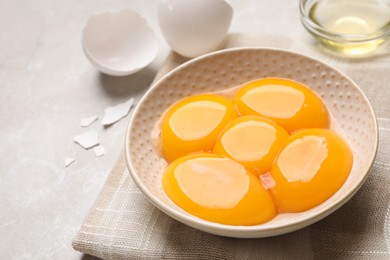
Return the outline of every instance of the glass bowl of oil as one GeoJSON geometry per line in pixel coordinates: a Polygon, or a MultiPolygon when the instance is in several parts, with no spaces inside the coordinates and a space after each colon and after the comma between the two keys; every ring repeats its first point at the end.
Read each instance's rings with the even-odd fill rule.
{"type": "Polygon", "coordinates": [[[300,0],[301,21],[306,29],[325,46],[338,53],[350,56],[360,56],[365,55],[375,50],[389,38],[390,34],[390,0],[300,0]]]}

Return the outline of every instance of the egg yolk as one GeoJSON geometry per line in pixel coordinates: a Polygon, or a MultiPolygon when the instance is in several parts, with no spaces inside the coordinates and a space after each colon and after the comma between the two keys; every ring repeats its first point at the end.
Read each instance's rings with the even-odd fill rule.
{"type": "Polygon", "coordinates": [[[259,80],[253,81],[245,85],[236,92],[234,99],[235,104],[242,115],[259,115],[271,119],[283,127],[290,132],[305,128],[327,128],[329,125],[329,117],[326,107],[320,98],[309,88],[297,82],[291,80],[279,78],[265,78],[259,80]]]}
{"type": "Polygon", "coordinates": [[[225,126],[232,120],[237,117],[237,113],[233,104],[230,100],[221,96],[210,94],[204,94],[189,97],[182,100],[171,107],[163,119],[161,129],[161,137],[162,151],[164,156],[168,161],[172,161],[177,158],[184,155],[195,152],[210,151],[218,135],[225,126]]]}
{"type": "Polygon", "coordinates": [[[352,167],[352,153],[348,144],[340,137],[335,133],[330,130],[313,128],[298,131],[291,136],[272,167],[270,173],[274,183],[273,187],[270,189],[277,207],[280,212],[299,212],[307,210],[316,206],[328,199],[341,187],[346,180],[352,167]]]}
{"type": "Polygon", "coordinates": [[[162,182],[164,191],[172,201],[184,210],[200,218],[218,223],[232,225],[254,225],[266,222],[274,217],[276,213],[276,209],[270,193],[263,187],[259,179],[253,174],[249,172],[240,164],[234,160],[209,153],[200,153],[182,157],[172,162],[167,168],[163,176],[162,182]]]}
{"type": "Polygon", "coordinates": [[[212,150],[214,153],[229,157],[239,162],[246,167],[246,169],[258,175],[268,172],[271,169],[272,163],[287,139],[289,135],[286,130],[272,121],[258,116],[243,116],[237,118],[230,122],[218,138],[212,150]]]}

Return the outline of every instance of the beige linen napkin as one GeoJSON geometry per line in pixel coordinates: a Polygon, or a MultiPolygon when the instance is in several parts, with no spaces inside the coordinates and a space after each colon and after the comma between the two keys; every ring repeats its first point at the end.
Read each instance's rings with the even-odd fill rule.
{"type": "MultiPolygon", "coordinates": [[[[202,232],[182,224],[169,217],[153,206],[134,184],[127,170],[123,153],[108,178],[101,192],[73,241],[73,246],[76,250],[105,259],[143,259],[147,258],[206,259],[336,259],[340,258],[355,259],[390,259],[390,116],[390,58],[384,56],[369,60],[351,61],[333,58],[318,51],[312,46],[306,46],[281,36],[245,34],[229,35],[225,47],[248,46],[267,46],[287,48],[314,56],[338,67],[354,79],[370,98],[377,114],[380,132],[380,144],[377,158],[369,177],[359,192],[343,207],[323,220],[304,229],[288,234],[275,237],[258,239],[237,239],[221,237],[202,232]]],[[[156,79],[186,60],[171,53],[156,79]]]]}

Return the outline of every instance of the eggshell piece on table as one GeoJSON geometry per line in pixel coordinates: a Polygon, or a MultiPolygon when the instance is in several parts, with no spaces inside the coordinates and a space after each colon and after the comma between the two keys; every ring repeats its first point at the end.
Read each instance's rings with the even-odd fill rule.
{"type": "Polygon", "coordinates": [[[130,98],[129,100],[123,103],[118,104],[114,106],[108,107],[104,110],[104,115],[102,119],[101,124],[105,126],[111,125],[118,121],[127,115],[130,111],[132,107],[134,102],[134,98],[130,98]]]}
{"type": "Polygon", "coordinates": [[[75,159],[70,157],[66,157],[68,158],[65,158],[64,162],[64,166],[66,167],[70,166],[74,161],[75,163],[75,159]]]}
{"type": "Polygon", "coordinates": [[[95,131],[97,130],[91,130],[79,135],[76,135],[73,140],[85,149],[88,149],[93,147],[99,144],[98,135],[99,134],[95,131]]]}
{"type": "Polygon", "coordinates": [[[96,157],[98,157],[102,156],[106,153],[104,147],[101,145],[97,146],[96,145],[93,149],[93,153],[94,152],[96,157]]]}
{"type": "Polygon", "coordinates": [[[95,115],[96,116],[85,117],[87,118],[82,118],[80,121],[80,125],[83,127],[87,127],[89,126],[96,121],[99,117],[95,115]]]}
{"type": "Polygon", "coordinates": [[[186,57],[195,57],[215,50],[221,47],[229,29],[233,13],[232,7],[226,2],[222,0],[180,0],[172,1],[167,0],[159,3],[158,8],[158,19],[163,36],[174,51],[186,57]]]}
{"type": "Polygon", "coordinates": [[[83,31],[82,42],[84,51],[88,59],[97,69],[103,73],[115,76],[122,76],[131,74],[140,70],[152,62],[156,55],[158,50],[158,44],[157,39],[145,20],[138,13],[131,9],[126,9],[116,12],[107,12],[91,16],[88,21],[83,31]]]}

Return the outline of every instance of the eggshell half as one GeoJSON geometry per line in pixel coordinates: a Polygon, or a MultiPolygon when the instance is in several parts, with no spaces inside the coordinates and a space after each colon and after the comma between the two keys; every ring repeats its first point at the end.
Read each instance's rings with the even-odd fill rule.
{"type": "Polygon", "coordinates": [[[117,76],[129,75],[138,71],[148,65],[156,56],[158,49],[158,42],[153,32],[146,22],[138,13],[131,9],[125,9],[117,12],[107,12],[96,15],[90,17],[84,29],[82,41],[85,54],[93,65],[100,71],[107,74],[117,76]]]}
{"type": "Polygon", "coordinates": [[[161,30],[165,39],[174,51],[186,57],[195,57],[218,49],[222,44],[227,34],[232,19],[233,11],[232,7],[226,2],[222,0],[166,0],[159,3],[158,8],[158,18],[161,30]]]}

